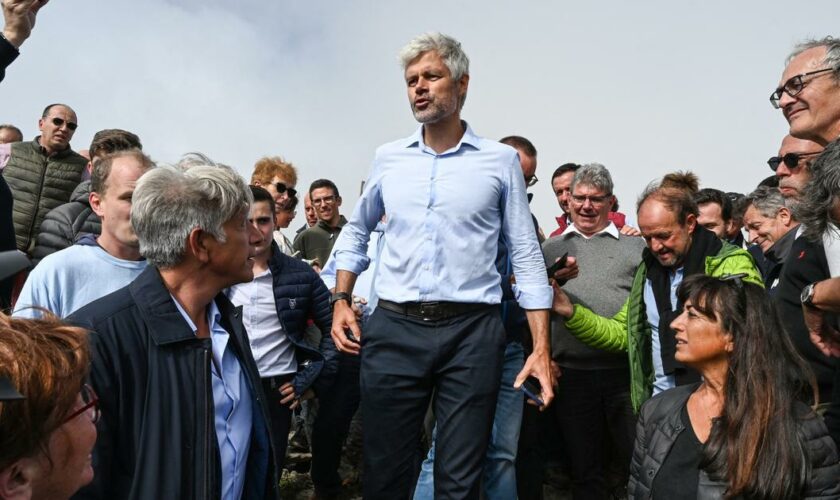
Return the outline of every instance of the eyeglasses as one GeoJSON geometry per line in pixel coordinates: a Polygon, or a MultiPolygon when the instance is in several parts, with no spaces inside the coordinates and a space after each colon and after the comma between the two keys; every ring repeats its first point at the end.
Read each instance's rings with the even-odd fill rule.
{"type": "Polygon", "coordinates": [[[84,384],[80,393],[84,404],[84,405],[76,410],[67,417],[65,419],[62,424],[69,422],[78,416],[92,409],[91,420],[94,424],[100,419],[99,401],[98,397],[92,387],[87,384],[84,384]]]}
{"type": "Polygon", "coordinates": [[[296,189],[289,187],[284,183],[280,182],[274,183],[274,185],[278,193],[281,194],[288,191],[288,197],[295,197],[297,193],[296,189]]]}
{"type": "Polygon", "coordinates": [[[76,131],[78,124],[74,122],[66,121],[63,118],[55,117],[50,120],[55,126],[60,127],[66,123],[67,127],[72,131],[76,131]]]}
{"type": "Polygon", "coordinates": [[[311,202],[313,206],[319,206],[323,204],[330,204],[334,203],[336,199],[336,195],[332,195],[325,197],[316,199],[312,199],[311,202]]]}
{"type": "Polygon", "coordinates": [[[531,175],[533,176],[527,177],[525,178],[526,184],[527,187],[531,187],[535,185],[539,180],[536,175],[531,175]]]}
{"type": "Polygon", "coordinates": [[[790,152],[781,157],[777,156],[771,157],[767,162],[770,168],[775,172],[783,162],[789,169],[793,169],[797,168],[801,159],[808,156],[818,155],[823,152],[806,152],[802,153],[790,152]]]}
{"type": "Polygon", "coordinates": [[[834,68],[827,68],[808,72],[790,78],[780,87],[775,90],[769,98],[773,108],[780,109],[780,103],[783,93],[787,93],[789,96],[794,97],[799,94],[811,80],[803,83],[803,78],[807,76],[821,74],[834,71],[834,68]]]}
{"type": "Polygon", "coordinates": [[[582,205],[588,200],[590,201],[593,206],[602,206],[613,195],[592,196],[588,196],[572,195],[571,198],[574,203],[582,205]]]}

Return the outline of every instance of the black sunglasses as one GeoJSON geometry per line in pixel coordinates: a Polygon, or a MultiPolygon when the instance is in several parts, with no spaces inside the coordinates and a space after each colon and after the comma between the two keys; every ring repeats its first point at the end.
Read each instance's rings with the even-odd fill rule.
{"type": "Polygon", "coordinates": [[[74,122],[66,121],[64,119],[57,117],[55,117],[51,119],[51,121],[55,126],[60,127],[66,123],[69,129],[73,131],[77,130],[78,124],[74,122]]]}
{"type": "Polygon", "coordinates": [[[771,157],[767,162],[770,168],[775,172],[783,162],[789,169],[796,169],[801,159],[808,156],[818,155],[822,152],[812,152],[800,153],[790,152],[781,157],[777,156],[771,157]]]}
{"type": "Polygon", "coordinates": [[[287,187],[286,183],[278,182],[274,184],[274,185],[278,193],[281,194],[285,192],[288,192],[289,197],[295,197],[297,193],[296,189],[287,187]]]}

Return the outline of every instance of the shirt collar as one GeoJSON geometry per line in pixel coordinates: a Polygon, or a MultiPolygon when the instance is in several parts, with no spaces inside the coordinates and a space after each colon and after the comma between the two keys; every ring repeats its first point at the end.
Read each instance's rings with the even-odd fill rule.
{"type": "MultiPolygon", "coordinates": [[[[619,232],[617,228],[614,223],[610,221],[606,227],[591,237],[594,237],[605,233],[615,238],[615,239],[619,239],[619,232]]],[[[565,236],[569,234],[577,234],[585,239],[589,239],[591,238],[584,235],[578,230],[572,221],[567,227],[561,234],[561,236],[565,236]]]]}
{"type": "MultiPolygon", "coordinates": [[[[458,144],[447,152],[448,153],[459,151],[464,144],[468,145],[479,151],[480,148],[481,138],[475,134],[471,127],[465,120],[460,121],[465,128],[464,134],[458,144]]],[[[421,125],[410,137],[406,139],[405,147],[408,148],[413,147],[417,147],[422,150],[427,149],[423,140],[423,125],[421,125]]]]}
{"type": "MultiPolygon", "coordinates": [[[[207,308],[208,326],[209,331],[213,332],[216,326],[221,321],[221,314],[214,300],[210,302],[207,308]]],[[[196,334],[198,333],[197,327],[174,295],[170,295],[178,310],[193,332],[196,334]]]]}

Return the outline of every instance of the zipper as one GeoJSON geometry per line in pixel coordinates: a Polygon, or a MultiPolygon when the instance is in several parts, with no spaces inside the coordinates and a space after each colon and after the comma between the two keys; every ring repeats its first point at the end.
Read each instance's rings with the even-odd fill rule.
{"type": "Polygon", "coordinates": [[[49,161],[48,157],[43,165],[38,186],[36,200],[35,200],[33,216],[29,227],[26,248],[23,250],[29,254],[29,247],[31,246],[33,238],[33,234],[38,216],[39,209],[43,191],[45,179],[49,161]]]}
{"type": "Polygon", "coordinates": [[[201,392],[204,399],[204,407],[207,417],[205,420],[205,428],[203,434],[205,439],[204,444],[205,451],[204,456],[204,485],[205,489],[204,494],[200,497],[210,499],[212,494],[211,468],[213,453],[212,440],[215,434],[214,423],[214,416],[215,414],[212,402],[208,397],[208,394],[211,390],[212,381],[209,379],[212,377],[210,367],[210,348],[206,347],[202,347],[203,355],[203,362],[201,368],[204,378],[204,385],[201,392]]]}

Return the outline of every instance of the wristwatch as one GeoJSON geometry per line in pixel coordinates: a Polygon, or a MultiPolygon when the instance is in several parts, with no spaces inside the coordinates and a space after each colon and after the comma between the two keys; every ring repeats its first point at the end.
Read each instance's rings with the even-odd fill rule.
{"type": "Polygon", "coordinates": [[[352,297],[349,293],[343,292],[336,292],[331,295],[330,300],[330,306],[332,310],[336,302],[341,300],[345,300],[348,304],[352,306],[352,297]]]}
{"type": "Polygon", "coordinates": [[[811,308],[815,307],[813,303],[813,299],[815,288],[816,283],[812,283],[805,286],[802,290],[800,298],[802,304],[806,306],[811,308]]]}

